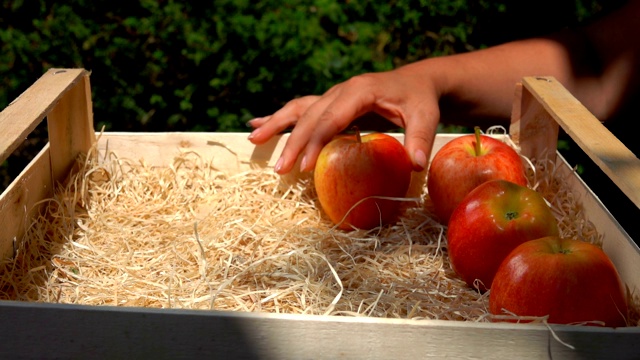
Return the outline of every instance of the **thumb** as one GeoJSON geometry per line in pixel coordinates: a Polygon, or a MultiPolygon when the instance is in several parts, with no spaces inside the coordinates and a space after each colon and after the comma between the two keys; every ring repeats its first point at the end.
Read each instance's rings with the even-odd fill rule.
{"type": "Polygon", "coordinates": [[[412,161],[413,165],[415,171],[422,171],[428,167],[428,162],[430,158],[437,128],[439,121],[439,107],[431,107],[423,108],[419,111],[413,113],[406,119],[405,140],[404,145],[412,161]]]}

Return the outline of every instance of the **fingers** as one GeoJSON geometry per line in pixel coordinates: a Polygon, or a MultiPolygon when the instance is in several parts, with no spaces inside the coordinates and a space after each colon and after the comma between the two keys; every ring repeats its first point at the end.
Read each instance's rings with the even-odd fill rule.
{"type": "Polygon", "coordinates": [[[311,104],[318,100],[319,96],[306,96],[304,97],[295,99],[290,101],[282,108],[273,114],[269,116],[252,119],[247,124],[254,128],[248,138],[253,144],[263,144],[275,135],[294,125],[311,104]]]}
{"type": "Polygon", "coordinates": [[[369,105],[362,97],[357,95],[347,95],[348,91],[338,88],[332,88],[321,98],[310,106],[299,120],[290,135],[280,158],[276,164],[275,171],[281,174],[289,172],[293,167],[298,157],[302,156],[300,166],[301,171],[310,171],[314,169],[317,158],[323,146],[350,124],[354,118],[360,115],[369,105]]]}
{"type": "Polygon", "coordinates": [[[438,98],[433,92],[433,88],[422,82],[416,82],[413,75],[400,80],[390,73],[358,75],[331,88],[323,96],[309,96],[293,100],[271,116],[251,120],[249,124],[255,128],[248,139],[256,144],[261,144],[290,126],[295,125],[275,166],[275,171],[281,175],[291,171],[299,157],[301,157],[300,167],[302,171],[309,171],[314,168],[318,156],[323,146],[344,129],[356,118],[370,111],[374,111],[400,126],[404,126],[406,130],[405,146],[414,165],[414,169],[419,171],[427,168],[439,118],[438,98]]]}
{"type": "Polygon", "coordinates": [[[405,146],[414,166],[414,171],[422,171],[428,167],[428,162],[430,158],[439,119],[440,116],[438,104],[431,101],[423,103],[419,106],[415,107],[414,111],[408,117],[406,121],[405,142],[405,146]]]}
{"type": "Polygon", "coordinates": [[[431,155],[431,151],[440,119],[440,108],[438,102],[438,97],[434,94],[432,88],[425,88],[420,97],[408,102],[404,105],[406,109],[405,113],[405,134],[404,145],[411,160],[415,171],[421,171],[427,168],[431,155]]]}

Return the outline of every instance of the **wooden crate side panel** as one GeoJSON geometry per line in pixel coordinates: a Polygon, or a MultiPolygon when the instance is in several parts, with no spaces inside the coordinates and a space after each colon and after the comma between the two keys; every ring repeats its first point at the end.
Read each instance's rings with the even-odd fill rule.
{"type": "Polygon", "coordinates": [[[261,168],[272,167],[276,160],[275,156],[282,148],[283,144],[280,137],[273,138],[266,144],[257,148],[246,139],[248,134],[228,133],[172,133],[168,132],[154,133],[125,133],[111,132],[98,135],[98,151],[101,159],[112,153],[122,159],[142,160],[149,165],[158,166],[168,166],[176,156],[188,152],[193,152],[212,162],[213,166],[221,170],[232,172],[244,171],[253,168],[261,168]]]}
{"type": "Polygon", "coordinates": [[[637,328],[607,329],[588,327],[554,326],[515,324],[485,324],[448,321],[414,321],[410,320],[246,313],[186,310],[98,307],[46,304],[28,304],[5,302],[0,308],[0,321],[13,325],[0,328],[3,344],[0,350],[0,357],[49,358],[159,358],[309,359],[420,359],[430,357],[438,358],[517,359],[567,358],[580,359],[637,359],[640,355],[637,328]],[[564,342],[573,349],[555,339],[551,330],[564,342]]]}
{"type": "Polygon", "coordinates": [[[0,196],[0,258],[4,259],[13,256],[14,248],[21,242],[27,228],[32,222],[32,218],[39,210],[40,206],[35,206],[43,199],[50,198],[53,194],[53,182],[51,176],[51,172],[49,148],[47,144],[32,161],[0,196]]]}
{"type": "MultiPolygon", "coordinates": [[[[98,135],[97,145],[99,158],[104,160],[111,152],[121,158],[126,158],[134,160],[142,160],[149,165],[158,166],[166,166],[179,154],[187,152],[194,152],[208,161],[216,168],[220,170],[235,173],[251,169],[266,168],[273,169],[278,158],[287,140],[288,135],[276,136],[263,145],[256,146],[247,139],[248,133],[125,133],[111,132],[98,135]]],[[[413,173],[409,194],[410,198],[421,195],[426,178],[426,170],[413,173]]],[[[311,173],[300,173],[298,163],[291,172],[283,176],[283,181],[294,181],[301,178],[309,177],[311,173]]],[[[437,136],[435,146],[439,149],[442,145],[455,137],[454,135],[437,136]]],[[[393,134],[401,142],[404,138],[403,134],[393,134]]]]}
{"type": "Polygon", "coordinates": [[[568,182],[582,203],[587,217],[595,226],[599,233],[603,235],[603,248],[615,264],[623,280],[636,295],[640,289],[640,250],[625,231],[595,195],[556,151],[559,126],[563,128],[591,159],[640,207],[640,192],[640,161],[612,134],[570,93],[554,77],[526,77],[521,84],[516,85],[510,131],[512,138],[520,148],[523,155],[533,159],[556,158],[560,176],[568,182]]]}
{"type": "Polygon", "coordinates": [[[28,166],[6,191],[0,197],[1,232],[0,243],[0,256],[10,256],[13,252],[14,242],[21,241],[26,229],[32,222],[31,216],[38,212],[38,207],[34,207],[40,200],[50,197],[56,181],[62,182],[66,179],[79,154],[88,152],[95,142],[89,73],[83,69],[50,69],[0,113],[0,161],[4,161],[45,117],[48,117],[49,145],[28,166]]]}
{"type": "MultiPolygon", "coordinates": [[[[166,166],[173,158],[181,153],[192,151],[213,160],[213,165],[222,170],[229,171],[242,171],[253,168],[273,168],[288,138],[287,134],[274,137],[265,144],[256,146],[247,139],[248,133],[146,133],[109,132],[97,135],[98,139],[97,147],[101,158],[112,152],[123,158],[138,160],[142,159],[149,164],[157,166],[166,166]]],[[[459,136],[459,134],[438,134],[435,140],[432,156],[447,142],[459,136]]],[[[400,141],[404,141],[404,134],[391,134],[400,141]]],[[[295,167],[292,175],[298,176],[297,167],[295,167]]]]}

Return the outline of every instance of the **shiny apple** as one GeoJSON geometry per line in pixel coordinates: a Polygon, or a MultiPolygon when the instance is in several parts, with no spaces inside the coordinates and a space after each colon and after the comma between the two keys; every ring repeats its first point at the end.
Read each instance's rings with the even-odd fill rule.
{"type": "Polygon", "coordinates": [[[492,137],[481,134],[477,126],[474,134],[464,135],[456,138],[447,143],[435,154],[429,167],[427,182],[428,193],[433,205],[435,214],[441,223],[447,225],[451,214],[455,208],[469,192],[479,185],[489,180],[502,179],[526,186],[527,180],[524,165],[518,153],[508,144],[492,137]]]}
{"type": "Polygon", "coordinates": [[[530,188],[504,180],[490,180],[475,188],[463,199],[452,213],[447,230],[448,255],[454,271],[469,285],[483,291],[491,287],[494,275],[501,263],[512,250],[524,242],[546,236],[559,234],[557,221],[542,195],[530,188]]]}
{"type": "Polygon", "coordinates": [[[489,304],[490,312],[497,315],[514,314],[518,316],[548,317],[548,323],[599,325],[614,327],[626,326],[628,304],[625,289],[614,264],[602,249],[595,245],[574,239],[552,236],[530,241],[522,244],[512,251],[497,270],[490,293],[489,304]]]}
{"type": "Polygon", "coordinates": [[[410,185],[412,173],[412,163],[403,145],[395,138],[385,133],[374,133],[362,135],[356,130],[355,134],[338,136],[324,146],[318,157],[314,172],[314,183],[320,205],[332,222],[342,229],[348,230],[353,228],[368,229],[388,224],[396,220],[400,212],[402,201],[375,197],[401,198],[405,197],[410,185]]]}

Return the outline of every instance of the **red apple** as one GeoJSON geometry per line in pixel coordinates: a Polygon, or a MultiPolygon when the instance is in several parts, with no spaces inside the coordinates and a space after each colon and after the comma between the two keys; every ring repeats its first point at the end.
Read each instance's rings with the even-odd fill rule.
{"type": "Polygon", "coordinates": [[[435,214],[442,224],[447,224],[451,214],[459,202],[472,190],[479,185],[489,180],[498,179],[504,179],[522,185],[527,185],[527,180],[523,163],[518,153],[510,146],[504,142],[488,136],[480,134],[480,130],[476,127],[475,134],[461,136],[452,140],[446,144],[435,154],[428,171],[427,184],[429,196],[433,203],[435,214]]]}
{"type": "MultiPolygon", "coordinates": [[[[626,294],[617,270],[607,255],[598,246],[573,239],[552,236],[530,241],[519,246],[511,252],[498,269],[490,292],[489,305],[491,314],[505,314],[502,309],[519,316],[548,316],[548,322],[566,324],[590,322],[603,322],[604,326],[615,327],[626,326],[627,307],[626,294]]],[[[591,325],[599,325],[595,323],[587,323],[591,325]]]]}
{"type": "Polygon", "coordinates": [[[480,185],[471,191],[456,208],[451,216],[447,231],[448,253],[454,271],[470,286],[475,287],[474,282],[479,279],[478,288],[483,291],[490,287],[495,273],[501,263],[512,250],[524,242],[546,236],[558,235],[559,231],[556,219],[541,194],[530,188],[504,180],[491,180],[480,185]]]}
{"type": "Polygon", "coordinates": [[[412,163],[404,147],[395,137],[382,133],[362,135],[356,130],[356,134],[338,136],[324,146],[319,155],[314,172],[315,187],[321,207],[333,223],[346,230],[354,228],[368,229],[387,224],[397,219],[401,208],[401,201],[375,198],[368,198],[373,196],[384,197],[405,197],[410,185],[412,170],[412,163]]]}

